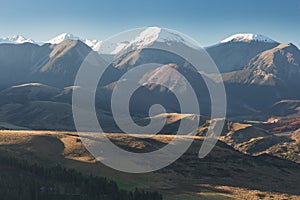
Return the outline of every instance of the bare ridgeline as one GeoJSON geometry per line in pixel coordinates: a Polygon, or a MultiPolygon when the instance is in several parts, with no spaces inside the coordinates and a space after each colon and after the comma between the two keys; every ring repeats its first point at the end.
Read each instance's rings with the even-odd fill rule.
{"type": "Polygon", "coordinates": [[[227,114],[222,133],[214,149],[203,159],[198,158],[199,149],[213,119],[209,118],[211,111],[211,101],[208,89],[204,81],[203,76],[211,80],[213,84],[219,84],[212,73],[201,73],[190,63],[183,58],[172,53],[150,48],[156,43],[166,43],[170,46],[183,47],[195,52],[195,48],[179,36],[156,27],[150,27],[138,34],[132,40],[108,44],[79,39],[67,34],[62,35],[42,45],[24,39],[25,43],[7,41],[0,44],[0,135],[1,170],[0,174],[1,196],[5,199],[12,199],[21,194],[25,199],[164,199],[185,199],[201,197],[227,199],[262,199],[300,199],[300,164],[300,93],[300,50],[292,44],[281,44],[262,35],[248,34],[237,34],[205,49],[219,68],[224,82],[227,98],[227,114]],[[99,162],[86,150],[76,132],[72,112],[72,92],[85,89],[79,86],[74,86],[75,77],[84,59],[94,51],[100,52],[102,58],[112,61],[99,82],[95,97],[95,108],[100,125],[114,144],[127,151],[139,153],[153,152],[169,144],[176,133],[182,120],[193,122],[196,118],[200,117],[196,135],[190,148],[175,162],[169,166],[158,171],[144,174],[128,174],[115,171],[99,162]],[[138,138],[123,133],[114,120],[111,108],[111,96],[117,82],[126,73],[137,66],[149,63],[158,63],[162,66],[151,72],[143,74],[139,80],[141,86],[133,95],[128,106],[133,120],[137,125],[146,126],[152,120],[166,120],[165,124],[158,134],[150,138],[138,138]],[[201,116],[192,113],[181,113],[179,102],[170,89],[157,84],[147,84],[149,80],[159,79],[160,83],[169,85],[184,95],[188,87],[176,73],[169,73],[169,68],[174,69],[185,77],[194,90],[198,100],[201,116]],[[149,109],[154,104],[160,104],[165,108],[165,112],[149,116],[149,109]],[[132,48],[127,53],[126,48],[132,48]]]}

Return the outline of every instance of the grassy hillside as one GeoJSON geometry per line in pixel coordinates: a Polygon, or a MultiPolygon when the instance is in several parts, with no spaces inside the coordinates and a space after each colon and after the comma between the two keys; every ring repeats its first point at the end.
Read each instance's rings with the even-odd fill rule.
{"type": "MultiPolygon", "coordinates": [[[[38,163],[42,166],[54,167],[58,164],[69,169],[73,168],[84,174],[92,174],[98,177],[106,177],[117,182],[122,189],[133,190],[137,187],[149,191],[158,191],[163,194],[164,199],[257,199],[265,198],[266,199],[299,199],[300,195],[299,183],[300,179],[299,175],[300,171],[299,164],[273,157],[264,154],[256,157],[248,156],[235,150],[224,143],[220,142],[206,158],[200,160],[197,156],[198,151],[202,143],[202,137],[195,137],[195,141],[188,151],[179,159],[174,163],[166,168],[153,173],[139,174],[130,174],[118,172],[105,166],[97,161],[86,151],[76,133],[70,132],[40,131],[12,131],[2,130],[0,133],[0,152],[13,157],[25,159],[31,163],[38,163]]],[[[137,139],[124,134],[108,134],[109,138],[119,146],[134,151],[152,151],[169,142],[174,136],[157,135],[150,139],[137,139]]]]}

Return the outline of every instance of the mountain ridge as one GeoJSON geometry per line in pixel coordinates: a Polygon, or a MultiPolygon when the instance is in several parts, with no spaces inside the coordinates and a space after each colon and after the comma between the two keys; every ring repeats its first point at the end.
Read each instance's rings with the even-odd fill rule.
{"type": "MultiPolygon", "coordinates": [[[[243,42],[237,41],[224,43],[206,49],[209,54],[215,62],[223,76],[225,87],[230,104],[228,113],[238,113],[238,115],[255,113],[265,107],[283,99],[293,99],[297,93],[293,92],[298,86],[290,81],[290,76],[284,78],[288,80],[285,85],[279,87],[264,83],[260,84],[256,81],[252,82],[252,76],[255,70],[258,66],[263,67],[264,72],[270,70],[267,64],[264,68],[264,64],[275,55],[276,59],[270,63],[278,69],[282,69],[277,76],[282,79],[287,68],[298,69],[300,51],[294,44],[285,44],[255,41],[257,42],[243,42]],[[258,91],[260,91],[260,102],[255,97],[258,91]]],[[[91,52],[97,54],[87,44],[80,40],[69,40],[70,38],[76,39],[76,36],[64,34],[59,39],[65,40],[57,44],[49,44],[39,45],[31,43],[13,44],[0,44],[0,82],[1,89],[16,85],[33,82],[37,82],[62,89],[63,88],[73,86],[75,77],[78,70],[87,55],[91,52]]],[[[120,53],[116,56],[112,56],[113,61],[99,86],[101,87],[101,95],[106,98],[104,102],[108,102],[113,86],[120,77],[136,66],[149,63],[160,63],[162,68],[149,76],[153,81],[156,77],[164,76],[158,80],[167,83],[172,83],[172,88],[180,88],[184,95],[186,88],[176,76],[169,76],[169,69],[174,69],[181,73],[187,80],[191,82],[192,87],[196,90],[197,96],[204,104],[200,106],[209,113],[208,106],[204,105],[209,102],[209,96],[206,100],[207,93],[207,89],[198,71],[189,63],[185,59],[167,52],[155,49],[155,45],[174,48],[184,49],[188,52],[197,55],[198,51],[187,44],[185,40],[172,33],[167,32],[161,36],[161,28],[149,27],[149,28],[135,35],[135,39],[127,41],[119,46],[120,53]],[[154,34],[149,34],[152,30],[154,30],[154,34]],[[124,52],[122,48],[129,48],[124,52]],[[143,38],[148,39],[143,42],[143,38]]],[[[153,95],[154,99],[148,98],[149,104],[158,100],[165,99],[175,99],[166,88],[151,84],[144,84],[142,90],[136,93],[136,96],[143,99],[146,95],[153,95]]],[[[170,107],[169,111],[178,111],[177,101],[173,103],[167,102],[170,107]]],[[[69,99],[65,99],[67,95],[60,95],[63,101],[69,102],[69,99]]],[[[147,108],[143,109],[141,105],[141,110],[148,112],[147,108]]],[[[300,73],[291,73],[292,76],[300,74],[300,73]]],[[[101,61],[101,55],[98,55],[101,61]]],[[[295,78],[295,82],[299,79],[295,78]]],[[[144,80],[147,79],[145,75],[144,80]]]]}
{"type": "MultiPolygon", "coordinates": [[[[190,45],[192,47],[196,47],[190,41],[186,41],[187,38],[183,38],[175,32],[171,30],[159,28],[160,27],[148,27],[144,29],[134,38],[130,41],[123,41],[118,44],[109,44],[115,46],[115,48],[109,51],[104,50],[103,54],[116,54],[126,46],[134,46],[133,44],[135,43],[135,46],[144,45],[146,45],[156,40],[160,42],[165,42],[172,41],[183,42],[190,45]]],[[[34,40],[26,38],[20,35],[14,35],[6,37],[0,38],[0,43],[12,43],[19,44],[28,42],[37,44],[42,45],[48,43],[53,44],[57,44],[65,40],[80,40],[86,44],[90,47],[95,51],[99,51],[104,40],[94,39],[87,39],[76,36],[71,33],[64,32],[53,37],[45,41],[37,42],[34,40]]],[[[238,33],[230,36],[222,40],[216,45],[221,44],[233,42],[243,42],[247,43],[252,42],[279,43],[278,42],[268,37],[261,34],[251,33],[238,33]]],[[[204,48],[209,48],[215,45],[211,45],[204,48]]]]}
{"type": "Polygon", "coordinates": [[[239,33],[229,36],[229,37],[222,40],[221,43],[234,42],[259,42],[274,43],[278,43],[277,41],[273,40],[268,37],[261,34],[247,33],[239,33]]]}

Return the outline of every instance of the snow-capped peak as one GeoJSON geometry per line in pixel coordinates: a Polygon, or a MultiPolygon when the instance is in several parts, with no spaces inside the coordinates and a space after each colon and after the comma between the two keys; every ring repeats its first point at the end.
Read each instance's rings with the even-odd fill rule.
{"type": "Polygon", "coordinates": [[[241,34],[236,34],[229,37],[221,41],[221,43],[234,42],[250,42],[254,41],[258,42],[275,43],[277,42],[267,37],[260,34],[254,34],[250,33],[244,34],[239,33],[241,34]]]}
{"type": "Polygon", "coordinates": [[[99,49],[99,45],[100,47],[102,41],[96,40],[83,39],[79,37],[72,35],[74,34],[67,33],[63,33],[45,42],[46,43],[54,44],[58,44],[66,40],[79,40],[81,41],[90,47],[94,50],[97,51],[99,49]]]}
{"type": "Polygon", "coordinates": [[[59,35],[58,35],[55,37],[45,42],[45,43],[56,44],[63,42],[61,41],[70,40],[80,40],[80,38],[69,33],[63,33],[59,35]]]}
{"type": "Polygon", "coordinates": [[[193,48],[197,47],[190,41],[177,33],[172,31],[173,30],[164,29],[157,27],[149,27],[144,30],[133,40],[127,45],[132,47],[130,48],[138,48],[147,46],[152,44],[155,42],[163,42],[168,43],[173,42],[182,43],[193,48]]]}
{"type": "Polygon", "coordinates": [[[20,44],[28,42],[29,43],[35,43],[32,39],[28,39],[24,37],[21,35],[13,35],[11,36],[0,38],[0,43],[7,43],[20,44]]]}
{"type": "Polygon", "coordinates": [[[165,43],[169,45],[173,43],[179,43],[184,44],[192,48],[198,48],[190,39],[186,38],[171,30],[159,28],[160,27],[149,27],[140,31],[139,34],[135,35],[130,39],[117,42],[105,41],[100,45],[98,49],[97,49],[99,53],[115,55],[123,51],[129,50],[133,50],[147,47],[151,46],[154,42],[158,42],[165,43]]]}

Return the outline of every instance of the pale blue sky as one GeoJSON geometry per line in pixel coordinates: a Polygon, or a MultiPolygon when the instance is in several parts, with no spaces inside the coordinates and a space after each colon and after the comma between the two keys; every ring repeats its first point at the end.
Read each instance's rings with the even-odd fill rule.
{"type": "Polygon", "coordinates": [[[63,32],[69,32],[84,38],[99,39],[105,39],[109,36],[128,29],[149,26],[158,26],[173,29],[188,35],[198,41],[204,46],[215,43],[234,33],[260,33],[280,42],[291,42],[300,47],[300,5],[299,0],[254,0],[248,1],[244,0],[211,0],[207,1],[195,0],[151,0],[147,1],[141,0],[54,0],[29,0],[25,1],[11,0],[1,0],[0,22],[1,26],[0,33],[0,37],[16,34],[20,34],[38,41],[43,41],[63,32]]]}

